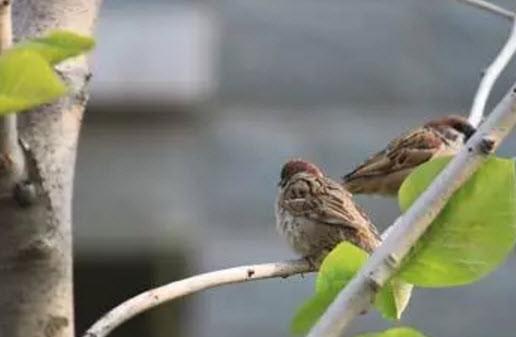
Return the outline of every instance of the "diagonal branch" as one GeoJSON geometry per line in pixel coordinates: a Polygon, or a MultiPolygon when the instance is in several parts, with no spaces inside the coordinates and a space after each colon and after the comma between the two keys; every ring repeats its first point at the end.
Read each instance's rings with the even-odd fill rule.
{"type": "Polygon", "coordinates": [[[146,291],[124,302],[113,309],[103,316],[91,327],[88,330],[83,337],[105,337],[114,329],[126,321],[139,314],[154,307],[169,301],[203,290],[224,285],[263,279],[281,277],[285,278],[297,274],[307,273],[315,271],[314,269],[305,259],[281,262],[261,264],[237,267],[201,274],[146,291]]]}
{"type": "Polygon", "coordinates": [[[469,179],[472,175],[484,162],[490,152],[495,150],[516,124],[516,83],[476,133],[438,176],[431,185],[414,203],[410,209],[396,220],[389,235],[382,244],[373,254],[362,269],[340,293],[307,337],[340,337],[351,321],[358,315],[369,308],[376,294],[399,269],[404,258],[430,225],[445,205],[447,201],[460,186],[469,179]]]}
{"type": "Polygon", "coordinates": [[[471,110],[469,120],[472,125],[477,126],[479,125],[483,117],[485,107],[489,96],[496,81],[513,56],[516,51],[516,21],[514,21],[510,37],[494,61],[486,70],[477,90],[471,110]]]}
{"type": "MultiPolygon", "coordinates": [[[[389,235],[385,242],[371,257],[361,272],[349,283],[309,335],[311,337],[335,337],[340,335],[350,321],[369,307],[375,294],[399,268],[402,259],[445,205],[448,199],[482,164],[489,153],[497,147],[516,122],[515,86],[497,107],[490,118],[469,141],[466,148],[454,158],[432,185],[414,204],[412,208],[395,222],[388,230],[389,235]]],[[[237,267],[198,275],[146,291],[122,303],[103,316],[85,333],[82,337],[105,337],[117,327],[133,317],[160,304],[200,291],[219,286],[268,278],[283,277],[315,271],[305,260],[290,261],[237,267]]],[[[495,61],[488,69],[479,87],[471,116],[478,120],[475,125],[480,123],[488,96],[495,81],[514,53],[513,33],[495,61]]],[[[512,13],[495,6],[489,7],[481,0],[458,0],[471,3],[499,14],[513,17],[512,13]]]]}
{"type": "Polygon", "coordinates": [[[490,12],[501,16],[507,19],[512,20],[516,17],[515,13],[501,7],[488,2],[483,0],[456,0],[458,1],[490,12]]]}
{"type": "MultiPolygon", "coordinates": [[[[425,232],[456,190],[461,187],[484,162],[488,154],[497,148],[516,123],[516,83],[481,127],[420,197],[413,204],[408,211],[398,218],[389,229],[389,235],[369,259],[366,264],[339,294],[319,321],[309,333],[307,337],[339,337],[355,317],[369,308],[375,295],[400,268],[402,260],[425,232]]],[[[477,90],[469,119],[473,125],[478,126],[482,118],[486,103],[494,83],[510,60],[516,50],[516,20],[509,38],[497,57],[487,70],[477,90]]],[[[466,2],[500,14],[503,10],[481,0],[466,0],[466,2]]]]}
{"type": "Polygon", "coordinates": [[[513,24],[511,33],[505,44],[495,59],[484,72],[476,93],[474,99],[470,112],[469,121],[473,126],[477,127],[480,123],[483,117],[486,104],[496,80],[498,79],[500,75],[512,58],[516,51],[516,22],[514,13],[492,4],[482,0],[458,0],[503,16],[511,19],[513,24]]]}
{"type": "Polygon", "coordinates": [[[516,83],[485,122],[459,153],[455,156],[424,193],[417,199],[409,210],[397,219],[391,227],[390,233],[383,243],[373,254],[362,269],[342,291],[310,332],[307,337],[340,337],[351,321],[358,315],[369,308],[377,291],[399,270],[402,260],[427,229],[445,205],[447,201],[460,186],[469,179],[476,170],[483,164],[489,153],[497,148],[516,123],[516,83]]]}

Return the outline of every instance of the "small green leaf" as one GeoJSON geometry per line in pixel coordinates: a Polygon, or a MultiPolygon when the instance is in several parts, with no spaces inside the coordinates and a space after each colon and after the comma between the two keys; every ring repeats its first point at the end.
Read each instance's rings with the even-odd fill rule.
{"type": "MultiPolygon", "coordinates": [[[[395,277],[390,280],[390,284],[393,292],[392,297],[394,299],[394,303],[395,315],[390,319],[395,319],[399,320],[402,314],[405,310],[409,304],[413,289],[414,285],[406,282],[399,278],[395,277]]],[[[389,318],[385,314],[384,317],[389,318]]],[[[384,312],[383,309],[379,311],[384,312]]]]}
{"type": "Polygon", "coordinates": [[[32,51],[22,50],[12,50],[0,57],[0,115],[1,115],[31,108],[42,104],[51,102],[66,93],[66,88],[45,59],[42,58],[39,54],[32,51]]]}
{"type": "Polygon", "coordinates": [[[298,308],[293,319],[291,323],[291,330],[292,334],[297,335],[301,335],[306,334],[322,315],[338,293],[333,294],[329,292],[323,292],[323,293],[314,295],[313,297],[309,299],[298,308]]]}
{"type": "Polygon", "coordinates": [[[320,293],[332,290],[340,291],[350,280],[366,261],[368,258],[368,254],[363,250],[348,242],[341,242],[327,255],[320,266],[318,276],[316,280],[316,293],[320,293]]]}
{"type": "MultiPolygon", "coordinates": [[[[324,260],[321,266],[316,280],[315,295],[302,305],[297,311],[292,322],[291,329],[292,333],[297,334],[302,334],[308,331],[317,321],[338,294],[347,284],[356,273],[368,259],[368,254],[359,248],[347,242],[342,242],[333,249],[324,260]]],[[[400,280],[393,280],[378,293],[375,302],[375,306],[382,314],[385,318],[396,319],[400,317],[408,302],[412,288],[400,280]]]]}
{"type": "MultiPolygon", "coordinates": [[[[432,287],[445,287],[461,285],[473,282],[493,271],[507,256],[512,250],[516,241],[516,184],[514,164],[512,160],[491,157],[452,197],[407,258],[398,276],[408,282],[417,286],[432,287]]],[[[424,164],[414,171],[403,183],[399,192],[399,201],[401,209],[405,211],[433,180],[448,162],[450,158],[440,158],[424,164]]]]}
{"type": "Polygon", "coordinates": [[[374,305],[376,308],[382,315],[385,319],[396,320],[400,319],[402,314],[408,305],[413,289],[413,285],[397,278],[392,278],[389,283],[380,290],[376,297],[374,305]]]}
{"type": "Polygon", "coordinates": [[[397,327],[381,332],[369,333],[361,334],[354,337],[425,337],[423,334],[414,329],[407,327],[397,327]]]}
{"type": "Polygon", "coordinates": [[[93,39],[89,37],[83,36],[67,31],[55,31],[46,36],[33,39],[21,43],[15,46],[14,50],[30,50],[38,53],[51,64],[56,64],[69,58],[77,56],[90,50],[94,47],[95,43],[93,39]]]}
{"type": "Polygon", "coordinates": [[[351,244],[347,242],[342,242],[331,251],[326,257],[320,267],[315,286],[315,295],[307,301],[297,310],[291,325],[291,329],[292,333],[298,335],[307,332],[317,321],[340,291],[350,280],[357,271],[367,259],[367,253],[351,244]]]}

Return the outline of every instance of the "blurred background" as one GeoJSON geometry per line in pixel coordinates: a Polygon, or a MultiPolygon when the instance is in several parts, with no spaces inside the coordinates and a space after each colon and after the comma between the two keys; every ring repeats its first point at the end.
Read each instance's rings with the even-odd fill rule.
{"type": "MultiPolygon", "coordinates": [[[[399,133],[436,116],[452,113],[467,114],[481,73],[497,53],[508,33],[511,24],[493,15],[451,1],[371,0],[242,0],[238,1],[112,0],[104,2],[97,28],[97,48],[93,55],[92,95],[81,136],[75,188],[75,220],[77,328],[82,333],[96,318],[121,301],[145,289],[194,274],[237,265],[282,260],[294,256],[275,232],[273,206],[280,167],[290,157],[302,157],[318,163],[333,177],[340,177],[399,133]]],[[[313,292],[313,276],[255,282],[211,290],[162,306],[128,323],[114,333],[113,337],[221,337],[288,336],[289,322],[296,307],[313,292]]],[[[514,319],[516,259],[512,256],[504,266],[474,285],[443,290],[417,289],[401,324],[415,326],[431,337],[514,337],[516,323],[514,319]]],[[[395,200],[359,196],[358,200],[370,213],[377,226],[385,229],[399,213],[395,200]]],[[[353,332],[381,329],[389,326],[375,312],[355,320],[353,332]]],[[[515,78],[516,67],[512,65],[498,84],[490,106],[502,96],[515,78]]],[[[501,154],[515,155],[516,138],[507,140],[501,154]]],[[[498,4],[514,9],[514,0],[498,0],[498,4]]]]}

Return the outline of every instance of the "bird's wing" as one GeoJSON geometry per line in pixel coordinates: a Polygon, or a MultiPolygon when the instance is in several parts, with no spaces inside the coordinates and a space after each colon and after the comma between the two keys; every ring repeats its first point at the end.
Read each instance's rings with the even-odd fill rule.
{"type": "Polygon", "coordinates": [[[351,228],[364,232],[374,228],[373,232],[376,233],[376,230],[363,210],[359,209],[351,198],[351,194],[344,189],[341,185],[329,179],[325,178],[315,177],[301,174],[299,178],[294,180],[286,187],[281,201],[281,205],[294,216],[303,216],[323,224],[351,228]]]}
{"type": "Polygon", "coordinates": [[[351,181],[358,178],[385,175],[408,169],[413,168],[429,160],[444,144],[443,140],[436,132],[429,128],[424,127],[415,130],[390,142],[386,148],[371,157],[343,178],[345,182],[351,181]]]}

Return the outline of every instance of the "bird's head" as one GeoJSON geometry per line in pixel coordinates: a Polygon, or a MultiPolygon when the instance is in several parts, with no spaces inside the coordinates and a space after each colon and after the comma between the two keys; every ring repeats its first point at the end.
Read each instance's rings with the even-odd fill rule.
{"type": "Polygon", "coordinates": [[[476,132],[476,128],[471,125],[466,118],[456,115],[451,115],[435,120],[431,121],[426,124],[427,127],[431,127],[437,130],[442,133],[449,138],[454,138],[458,135],[462,136],[463,142],[465,142],[476,132]]]}
{"type": "Polygon", "coordinates": [[[323,172],[315,165],[307,161],[300,159],[289,160],[289,161],[283,165],[281,172],[279,185],[284,186],[291,177],[299,173],[305,173],[313,175],[319,177],[323,177],[323,172]]]}

